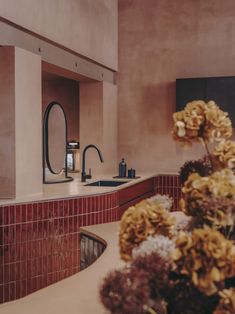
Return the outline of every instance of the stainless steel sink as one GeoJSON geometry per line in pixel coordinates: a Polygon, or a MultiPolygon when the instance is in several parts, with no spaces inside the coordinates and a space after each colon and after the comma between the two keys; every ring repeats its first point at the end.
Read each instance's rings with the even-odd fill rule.
{"type": "Polygon", "coordinates": [[[115,187],[123,184],[128,182],[130,181],[119,181],[103,180],[98,180],[100,181],[96,181],[85,185],[86,186],[93,186],[108,187],[115,187]]]}

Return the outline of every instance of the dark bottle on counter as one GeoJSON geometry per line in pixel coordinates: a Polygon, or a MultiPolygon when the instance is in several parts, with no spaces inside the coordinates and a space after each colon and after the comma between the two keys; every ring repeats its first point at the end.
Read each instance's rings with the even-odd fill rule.
{"type": "Polygon", "coordinates": [[[126,172],[127,166],[125,161],[123,157],[121,161],[119,164],[119,177],[126,177],[126,172]]]}

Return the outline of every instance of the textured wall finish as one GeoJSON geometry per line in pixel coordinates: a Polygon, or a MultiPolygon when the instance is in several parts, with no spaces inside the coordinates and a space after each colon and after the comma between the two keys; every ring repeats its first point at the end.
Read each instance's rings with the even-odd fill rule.
{"type": "Polygon", "coordinates": [[[181,77],[220,76],[234,75],[235,61],[235,2],[231,0],[224,1],[216,0],[182,0],[179,5],[178,1],[164,0],[119,0],[119,46],[118,103],[118,137],[119,157],[125,157],[133,163],[137,170],[150,171],[178,171],[180,165],[189,158],[198,158],[203,152],[199,145],[195,145],[193,149],[185,152],[171,139],[172,114],[175,110],[175,79],[181,77]]]}
{"type": "Polygon", "coordinates": [[[37,55],[19,48],[15,48],[15,125],[16,169],[16,197],[21,197],[27,195],[39,194],[42,193],[42,127],[41,123],[42,119],[41,106],[41,57],[37,55]]]}
{"type": "Polygon", "coordinates": [[[79,141],[79,89],[78,82],[62,78],[49,78],[45,77],[42,82],[42,103],[43,115],[45,110],[50,102],[54,101],[58,101],[62,106],[65,111],[66,116],[67,120],[68,132],[68,140],[75,140],[79,141]]]}
{"type": "Polygon", "coordinates": [[[80,54],[104,65],[112,69],[117,69],[117,0],[49,0],[21,0],[19,5],[19,0],[0,0],[0,16],[9,20],[27,29],[45,37],[66,47],[80,54]]]}
{"type": "Polygon", "coordinates": [[[0,119],[0,163],[1,167],[0,176],[0,198],[11,198],[15,196],[15,109],[14,104],[15,94],[14,90],[15,86],[14,73],[14,50],[9,47],[1,47],[0,50],[0,96],[0,106],[1,110],[0,119]]]}
{"type": "Polygon", "coordinates": [[[92,168],[93,173],[100,174],[109,172],[113,174],[117,172],[116,167],[117,169],[117,86],[110,83],[103,82],[91,83],[82,83],[80,85],[80,129],[81,151],[87,144],[96,144],[102,153],[104,158],[104,163],[100,162],[98,154],[94,149],[90,149],[87,153],[87,173],[89,168],[92,168]]]}

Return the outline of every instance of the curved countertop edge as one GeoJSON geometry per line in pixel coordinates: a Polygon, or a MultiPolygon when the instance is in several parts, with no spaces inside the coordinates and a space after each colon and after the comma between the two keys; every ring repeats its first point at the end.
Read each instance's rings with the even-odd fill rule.
{"type": "MultiPolygon", "coordinates": [[[[48,201],[52,200],[61,199],[81,197],[86,197],[113,193],[122,189],[127,188],[131,186],[151,178],[153,178],[159,174],[155,174],[139,173],[140,178],[134,179],[128,178],[124,178],[114,179],[113,175],[107,174],[94,177],[83,184],[77,176],[74,181],[58,184],[43,184],[43,194],[37,194],[20,197],[13,199],[0,199],[0,206],[17,204],[33,202],[48,201]],[[114,187],[106,187],[88,186],[84,186],[87,184],[100,180],[106,180],[123,181],[127,180],[130,181],[120,186],[114,187]]],[[[169,173],[168,175],[173,175],[169,173]]]]}
{"type": "Polygon", "coordinates": [[[103,242],[107,243],[107,247],[101,256],[91,265],[89,267],[78,273],[61,281],[49,286],[20,299],[0,305],[0,314],[63,314],[67,313],[72,314],[104,314],[105,310],[99,300],[99,288],[103,279],[107,274],[110,271],[124,266],[124,262],[119,258],[118,237],[118,229],[119,221],[105,224],[95,225],[83,228],[81,231],[87,232],[95,238],[102,239],[103,242]]]}

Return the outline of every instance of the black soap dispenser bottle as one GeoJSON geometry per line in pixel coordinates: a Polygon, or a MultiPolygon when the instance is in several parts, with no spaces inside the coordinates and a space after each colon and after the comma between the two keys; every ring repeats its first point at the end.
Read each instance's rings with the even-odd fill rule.
{"type": "Polygon", "coordinates": [[[126,172],[127,166],[125,161],[123,157],[121,161],[119,164],[119,177],[126,177],[126,172]]]}

